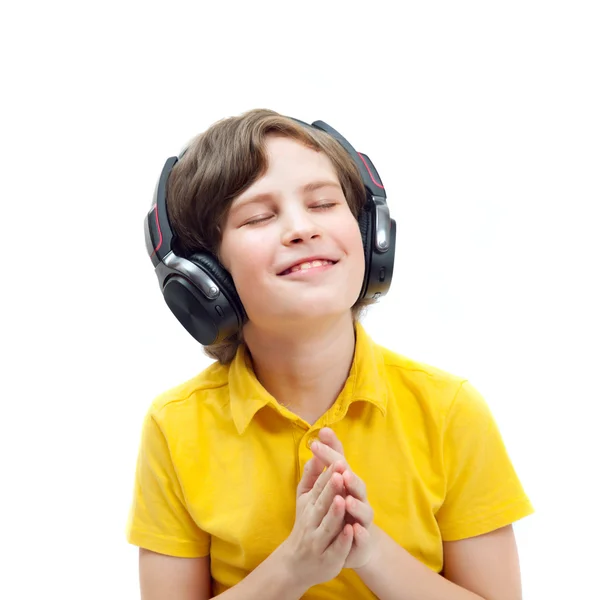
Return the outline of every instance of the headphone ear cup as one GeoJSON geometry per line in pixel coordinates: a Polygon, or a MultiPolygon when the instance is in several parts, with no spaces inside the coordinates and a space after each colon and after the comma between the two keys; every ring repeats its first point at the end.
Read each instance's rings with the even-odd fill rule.
{"type": "Polygon", "coordinates": [[[222,294],[224,294],[231,307],[235,313],[240,323],[244,322],[246,318],[246,314],[236,289],[232,278],[228,271],[223,267],[213,255],[209,253],[200,252],[192,255],[187,260],[195,264],[210,275],[218,286],[222,294]]]}
{"type": "Polygon", "coordinates": [[[214,280],[222,294],[224,295],[236,316],[241,326],[247,319],[246,312],[238,294],[229,271],[211,254],[207,252],[195,252],[188,260],[207,272],[214,280]]]}
{"type": "Polygon", "coordinates": [[[205,346],[220,342],[240,330],[246,319],[246,315],[230,275],[210,253],[198,253],[188,258],[180,259],[182,265],[189,263],[188,267],[180,269],[166,278],[162,286],[163,296],[171,311],[188,332],[201,344],[205,346]],[[208,296],[206,292],[207,284],[215,292],[215,296],[208,296]]]}
{"type": "Polygon", "coordinates": [[[373,247],[373,237],[372,216],[371,212],[365,209],[362,209],[359,215],[358,222],[363,244],[365,263],[365,268],[364,277],[359,300],[365,297],[370,276],[371,262],[373,247]]]}

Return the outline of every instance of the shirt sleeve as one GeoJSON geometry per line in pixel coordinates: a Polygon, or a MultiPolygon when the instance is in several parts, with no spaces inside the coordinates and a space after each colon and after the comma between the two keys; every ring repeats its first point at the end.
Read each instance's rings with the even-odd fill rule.
{"type": "Polygon", "coordinates": [[[132,544],[158,553],[180,557],[194,558],[208,555],[210,547],[210,536],[198,527],[187,510],[185,501],[172,460],[167,441],[151,409],[145,417],[136,469],[133,499],[126,528],[127,541],[132,544]]]}
{"type": "Polygon", "coordinates": [[[444,500],[436,516],[443,540],[452,541],[480,535],[510,524],[534,512],[533,508],[518,478],[495,421],[487,404],[477,390],[467,381],[463,381],[447,414],[443,439],[444,467],[446,482],[446,492],[444,500]]]}

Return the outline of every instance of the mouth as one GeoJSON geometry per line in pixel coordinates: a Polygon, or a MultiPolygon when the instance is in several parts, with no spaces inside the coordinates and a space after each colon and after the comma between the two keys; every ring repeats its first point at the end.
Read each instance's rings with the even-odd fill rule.
{"type": "Polygon", "coordinates": [[[339,261],[335,261],[327,259],[316,259],[307,261],[300,262],[285,270],[278,274],[278,276],[283,276],[288,275],[293,273],[302,272],[308,271],[312,269],[316,269],[320,267],[327,267],[335,265],[339,261]]]}

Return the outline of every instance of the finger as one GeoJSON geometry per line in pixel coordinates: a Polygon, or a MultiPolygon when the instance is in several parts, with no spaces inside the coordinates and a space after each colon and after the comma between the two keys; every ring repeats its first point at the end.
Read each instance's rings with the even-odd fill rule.
{"type": "Polygon", "coordinates": [[[322,460],[317,457],[312,457],[305,465],[302,478],[297,487],[297,497],[311,490],[314,486],[321,475],[324,471],[325,465],[322,460]]]}
{"type": "Polygon", "coordinates": [[[349,494],[360,500],[364,502],[367,500],[366,485],[354,472],[348,469],[343,473],[344,484],[349,494]]]}
{"type": "Polygon", "coordinates": [[[323,492],[330,480],[334,472],[332,468],[328,468],[320,474],[312,488],[309,491],[310,502],[314,505],[323,492]]]}
{"type": "Polygon", "coordinates": [[[351,525],[345,524],[342,530],[330,545],[325,552],[325,556],[337,556],[345,560],[349,554],[352,548],[353,538],[353,528],[351,525]]]}
{"type": "Polygon", "coordinates": [[[324,552],[343,529],[345,525],[344,521],[345,507],[344,499],[339,496],[335,496],[328,507],[328,509],[317,524],[315,531],[316,536],[315,539],[316,548],[320,555],[324,552]]]}
{"type": "Polygon", "coordinates": [[[341,442],[338,438],[332,428],[327,427],[323,427],[319,432],[319,437],[320,441],[327,445],[337,452],[343,456],[344,452],[343,446],[341,442]]]}
{"type": "Polygon", "coordinates": [[[370,526],[373,521],[374,513],[372,507],[367,503],[358,500],[352,496],[347,496],[345,499],[345,510],[353,517],[354,517],[359,524],[366,528],[370,526]]]}
{"type": "Polygon", "coordinates": [[[339,461],[347,465],[346,459],[343,454],[341,454],[329,446],[321,442],[315,441],[310,446],[311,450],[315,456],[328,466],[332,464],[337,461],[339,461]]]}
{"type": "MultiPolygon", "coordinates": [[[[321,523],[335,499],[338,495],[342,497],[343,491],[343,481],[341,475],[331,470],[331,474],[320,495],[316,497],[318,491],[315,487],[311,493],[311,502],[313,505],[312,513],[309,519],[311,526],[315,528],[321,523]]],[[[345,512],[345,502],[343,502],[343,512],[345,512]]]]}

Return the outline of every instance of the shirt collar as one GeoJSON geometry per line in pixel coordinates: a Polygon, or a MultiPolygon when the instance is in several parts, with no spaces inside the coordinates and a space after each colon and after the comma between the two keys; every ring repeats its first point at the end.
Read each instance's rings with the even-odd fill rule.
{"type": "MultiPolygon", "coordinates": [[[[356,321],[355,326],[356,338],[355,351],[350,371],[345,384],[334,405],[339,414],[345,414],[350,404],[356,401],[364,401],[372,403],[385,415],[388,401],[388,390],[385,377],[385,366],[381,350],[369,337],[361,324],[356,321]]],[[[241,343],[229,369],[229,387],[232,416],[237,429],[240,434],[244,432],[257,412],[268,405],[285,417],[291,419],[295,418],[293,413],[278,403],[256,378],[249,353],[245,345],[241,343]]]]}

